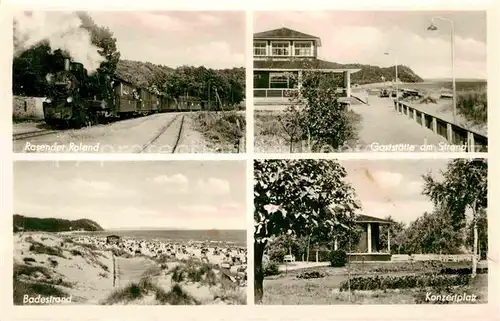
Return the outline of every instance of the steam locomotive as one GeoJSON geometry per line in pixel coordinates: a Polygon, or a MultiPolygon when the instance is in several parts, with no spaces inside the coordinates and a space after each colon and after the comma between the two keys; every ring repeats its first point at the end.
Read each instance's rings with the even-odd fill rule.
{"type": "Polygon", "coordinates": [[[61,55],[50,72],[46,76],[48,86],[46,98],[43,104],[44,120],[49,126],[79,127],[88,126],[102,122],[137,116],[143,116],[159,112],[176,111],[195,111],[204,109],[204,102],[198,99],[189,97],[171,98],[164,95],[159,95],[112,75],[95,74],[94,76],[89,76],[87,71],[81,63],[72,61],[69,57],[61,55]]]}

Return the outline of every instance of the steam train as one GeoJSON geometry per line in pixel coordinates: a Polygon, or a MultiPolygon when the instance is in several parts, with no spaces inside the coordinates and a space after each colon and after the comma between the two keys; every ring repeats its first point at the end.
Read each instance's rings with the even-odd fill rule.
{"type": "Polygon", "coordinates": [[[204,109],[204,102],[193,97],[185,97],[173,98],[163,95],[159,95],[112,75],[95,74],[94,76],[89,76],[87,71],[81,63],[72,61],[69,57],[61,56],[53,66],[46,77],[47,83],[47,94],[43,105],[44,121],[51,126],[77,127],[88,126],[102,122],[147,115],[160,112],[177,111],[195,111],[204,109]]]}

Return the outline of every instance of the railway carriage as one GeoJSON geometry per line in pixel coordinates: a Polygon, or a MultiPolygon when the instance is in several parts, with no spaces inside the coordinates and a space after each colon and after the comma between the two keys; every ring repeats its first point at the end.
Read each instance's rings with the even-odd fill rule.
{"type": "Polygon", "coordinates": [[[203,109],[203,102],[197,98],[189,97],[171,98],[165,95],[157,94],[146,89],[140,88],[125,80],[115,76],[99,74],[95,76],[88,76],[87,71],[81,63],[74,62],[68,57],[60,53],[55,53],[53,66],[54,72],[47,75],[47,82],[48,86],[47,97],[43,105],[45,122],[50,125],[60,125],[76,127],[98,123],[104,120],[114,120],[134,116],[143,116],[158,112],[181,111],[197,111],[203,109]]]}

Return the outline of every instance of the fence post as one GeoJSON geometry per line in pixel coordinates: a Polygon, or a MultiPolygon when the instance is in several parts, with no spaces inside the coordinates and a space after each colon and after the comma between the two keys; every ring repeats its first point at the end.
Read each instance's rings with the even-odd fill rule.
{"type": "Polygon", "coordinates": [[[474,133],[472,132],[468,132],[468,151],[471,152],[475,152],[476,148],[475,149],[475,144],[474,133]]]}
{"type": "Polygon", "coordinates": [[[447,123],[447,139],[449,143],[453,144],[453,128],[451,123],[447,123]]]}

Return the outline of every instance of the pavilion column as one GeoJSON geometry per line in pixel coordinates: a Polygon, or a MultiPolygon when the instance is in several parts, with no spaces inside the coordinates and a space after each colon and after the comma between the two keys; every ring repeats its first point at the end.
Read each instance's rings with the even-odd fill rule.
{"type": "Polygon", "coordinates": [[[299,70],[298,72],[298,76],[297,85],[298,89],[301,89],[302,88],[302,84],[303,78],[302,70],[299,70]]]}
{"type": "Polygon", "coordinates": [[[344,88],[346,92],[346,96],[348,97],[351,97],[351,91],[350,72],[348,71],[344,71],[344,88]]]}
{"type": "Polygon", "coordinates": [[[372,236],[371,223],[368,223],[367,228],[367,245],[368,253],[371,253],[372,251],[372,236]]]}
{"type": "Polygon", "coordinates": [[[390,240],[391,242],[390,235],[390,230],[389,228],[387,233],[388,245],[388,253],[391,253],[390,240]]]}

